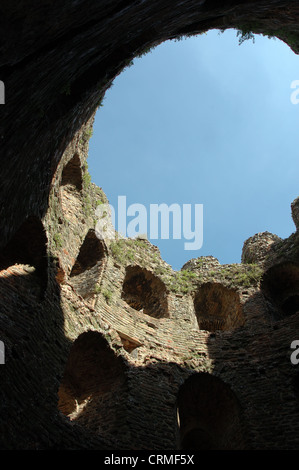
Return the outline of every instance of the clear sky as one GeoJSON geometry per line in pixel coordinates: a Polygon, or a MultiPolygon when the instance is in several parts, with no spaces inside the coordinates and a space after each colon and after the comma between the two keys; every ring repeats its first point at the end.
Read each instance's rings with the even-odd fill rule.
{"type": "MultiPolygon", "coordinates": [[[[193,215],[195,204],[203,204],[203,244],[200,250],[184,250],[185,239],[173,240],[171,227],[169,240],[150,240],[160,249],[163,259],[176,270],[191,258],[213,255],[223,264],[240,262],[242,247],[245,240],[256,233],[266,231],[276,234],[285,239],[296,230],[291,217],[290,203],[299,195],[299,150],[298,146],[299,126],[299,105],[291,103],[291,83],[299,78],[299,58],[281,41],[259,36],[240,45],[234,29],[220,34],[216,31],[180,41],[167,41],[143,57],[134,60],[134,65],[124,70],[115,80],[113,85],[107,92],[102,106],[97,112],[88,161],[92,181],[103,189],[117,214],[118,196],[127,196],[127,206],[139,202],[150,214],[150,204],[190,204],[193,215]]],[[[128,222],[135,217],[128,217],[128,222]]]]}

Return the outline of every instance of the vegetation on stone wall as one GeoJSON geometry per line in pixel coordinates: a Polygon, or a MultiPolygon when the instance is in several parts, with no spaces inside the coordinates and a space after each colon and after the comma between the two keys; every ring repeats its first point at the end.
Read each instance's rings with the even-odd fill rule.
{"type": "Polygon", "coordinates": [[[185,270],[181,271],[176,272],[171,281],[169,286],[171,291],[177,293],[187,294],[188,293],[193,289],[193,285],[192,281],[198,278],[197,274],[193,272],[185,270]]]}
{"type": "Polygon", "coordinates": [[[247,266],[237,265],[229,265],[220,269],[218,275],[220,279],[228,284],[233,287],[246,287],[257,286],[261,278],[263,271],[257,264],[245,265],[247,266]]]}
{"type": "Polygon", "coordinates": [[[56,232],[53,236],[53,240],[55,244],[56,248],[56,249],[60,249],[63,245],[62,237],[60,233],[56,232]]]}
{"type": "MultiPolygon", "coordinates": [[[[241,26],[237,31],[237,36],[239,39],[239,45],[248,40],[255,42],[255,34],[261,35],[266,37],[270,39],[274,39],[278,38],[285,42],[297,53],[299,45],[299,32],[290,31],[279,29],[273,25],[273,29],[267,29],[263,28],[260,24],[256,23],[246,23],[241,26]]],[[[225,30],[221,30],[222,33],[225,30]]]]}
{"type": "Polygon", "coordinates": [[[103,289],[101,292],[105,299],[108,304],[110,303],[112,297],[112,293],[111,291],[107,289],[103,289]]]}
{"type": "Polygon", "coordinates": [[[132,244],[131,240],[119,239],[114,241],[110,244],[110,248],[112,255],[117,262],[122,265],[127,264],[127,262],[133,261],[134,259],[134,249],[133,249],[129,247],[133,245],[132,244]]]}
{"type": "Polygon", "coordinates": [[[227,265],[221,266],[217,269],[200,272],[194,272],[186,270],[180,271],[173,274],[170,279],[164,278],[165,283],[169,285],[170,290],[175,293],[187,294],[193,291],[197,285],[209,282],[220,282],[229,287],[239,288],[256,286],[259,284],[263,271],[258,265],[240,265],[236,264],[234,265],[227,265]]]}
{"type": "Polygon", "coordinates": [[[229,287],[242,288],[246,288],[258,285],[262,275],[263,271],[257,264],[249,264],[245,265],[241,264],[225,265],[221,265],[216,268],[208,270],[201,270],[204,261],[199,258],[196,263],[198,269],[196,272],[186,269],[179,271],[173,271],[171,267],[163,262],[158,252],[149,249],[150,245],[145,240],[131,239],[118,239],[110,244],[111,253],[117,263],[124,266],[134,263],[144,267],[149,267],[165,284],[170,291],[176,294],[187,294],[192,292],[200,284],[207,282],[222,282],[229,287]]]}

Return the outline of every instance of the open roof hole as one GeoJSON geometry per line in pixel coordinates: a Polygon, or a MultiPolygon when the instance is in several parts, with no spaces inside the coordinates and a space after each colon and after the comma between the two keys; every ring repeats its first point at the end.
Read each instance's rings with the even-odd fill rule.
{"type": "MultiPolygon", "coordinates": [[[[291,103],[291,82],[297,78],[298,58],[283,41],[257,36],[255,42],[247,41],[239,46],[235,30],[228,30],[221,34],[214,30],[202,35],[177,42],[167,41],[141,58],[135,59],[134,64],[117,77],[96,116],[93,135],[90,142],[89,168],[93,181],[103,189],[118,215],[118,195],[127,195],[127,206],[137,203],[144,205],[149,213],[149,204],[190,204],[193,212],[195,204],[204,204],[204,247],[195,251],[185,249],[186,238],[174,239],[171,221],[168,240],[151,238],[149,223],[147,233],[149,240],[159,247],[163,258],[177,270],[193,256],[214,255],[222,264],[240,262],[243,242],[256,233],[268,231],[285,239],[294,229],[289,213],[290,204],[298,194],[297,175],[299,171],[296,138],[299,126],[299,117],[296,106],[291,103]]],[[[127,223],[133,218],[128,216],[127,223]]]]}

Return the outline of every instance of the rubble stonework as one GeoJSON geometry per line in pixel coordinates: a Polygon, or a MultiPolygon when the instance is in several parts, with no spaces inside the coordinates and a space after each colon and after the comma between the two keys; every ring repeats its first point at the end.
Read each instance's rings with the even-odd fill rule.
{"type": "Polygon", "coordinates": [[[242,254],[241,259],[242,263],[263,263],[267,257],[271,249],[271,245],[276,242],[281,241],[280,237],[274,234],[267,232],[258,233],[244,242],[242,250],[242,254]]]}

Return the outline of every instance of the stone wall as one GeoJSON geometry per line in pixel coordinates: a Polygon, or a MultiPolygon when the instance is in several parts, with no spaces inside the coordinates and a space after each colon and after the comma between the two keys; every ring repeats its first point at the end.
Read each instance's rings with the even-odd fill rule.
{"type": "MultiPolygon", "coordinates": [[[[212,256],[190,260],[176,273],[161,257],[158,249],[147,241],[122,239],[98,240],[96,234],[96,208],[108,199],[102,190],[91,183],[86,162],[94,115],[113,79],[137,56],[162,41],[213,29],[235,28],[276,35],[298,52],[298,5],[292,1],[208,2],[188,1],[104,1],[80,0],[76,2],[14,2],[10,0],[1,3],[1,23],[0,78],[6,85],[6,105],[1,108],[0,125],[1,147],[0,231],[0,334],[5,346],[5,364],[0,369],[1,380],[0,397],[0,449],[148,449],[152,450],[201,449],[298,449],[298,425],[299,373],[290,360],[290,346],[298,331],[299,240],[297,231],[284,241],[269,233],[255,235],[244,243],[241,264],[222,265],[212,256]]],[[[292,204],[293,221],[298,229],[297,201],[292,204]]]]}
{"type": "Polygon", "coordinates": [[[75,448],[148,450],[191,449],[294,449],[298,448],[296,436],[298,407],[298,372],[290,360],[290,346],[299,325],[299,280],[297,258],[297,231],[286,241],[269,234],[254,236],[244,243],[244,251],[250,246],[251,257],[240,264],[222,265],[212,256],[192,259],[176,272],[161,258],[158,248],[143,239],[121,239],[116,232],[114,240],[100,240],[95,233],[97,206],[107,200],[102,190],[91,183],[86,164],[89,142],[79,137],[67,150],[52,182],[48,211],[43,220],[30,219],[2,251],[0,279],[3,341],[6,347],[6,364],[2,369],[2,448],[43,449],[71,449],[75,448]],[[293,252],[293,262],[288,261],[293,252]]]}

